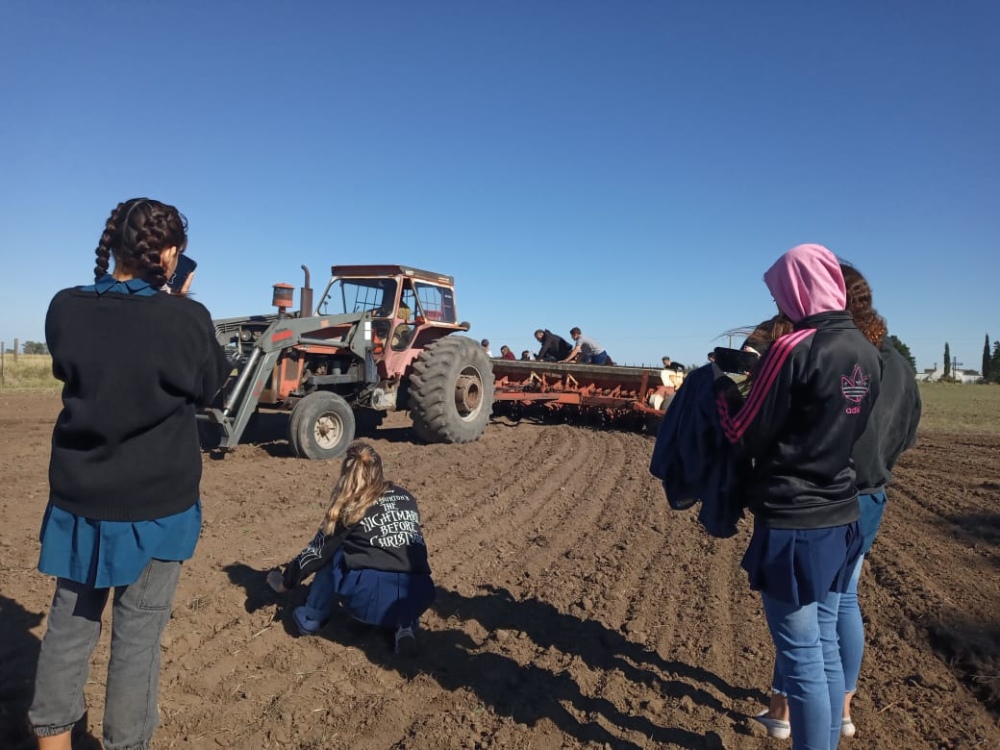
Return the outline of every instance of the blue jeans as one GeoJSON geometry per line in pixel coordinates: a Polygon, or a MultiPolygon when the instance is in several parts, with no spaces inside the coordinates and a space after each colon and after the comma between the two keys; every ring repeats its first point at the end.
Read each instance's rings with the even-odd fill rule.
{"type": "Polygon", "coordinates": [[[852,694],[856,691],[864,650],[864,641],[865,637],[864,626],[858,599],[858,586],[864,560],[863,555],[858,560],[849,582],[847,591],[841,595],[837,621],[837,631],[839,638],[839,647],[845,682],[845,691],[852,694]]]}
{"type": "MultiPolygon", "coordinates": [[[[133,584],[114,588],[110,658],[107,675],[103,733],[104,747],[108,750],[128,750],[148,748],[158,721],[157,697],[162,633],[169,619],[181,568],[181,562],[152,559],[133,584]]],[[[39,737],[55,736],[70,730],[85,712],[84,687],[88,676],[90,656],[101,634],[101,620],[111,589],[96,589],[65,578],[58,578],[37,668],[34,697],[28,714],[35,733],[39,737]]]]}
{"type": "Polygon", "coordinates": [[[764,611],[776,651],[776,680],[780,677],[780,684],[774,686],[788,696],[793,750],[835,750],[839,742],[844,694],[844,677],[838,645],[837,623],[841,594],[831,591],[823,601],[795,606],[762,593],[764,611]]]}
{"type": "Polygon", "coordinates": [[[326,564],[314,574],[305,603],[305,614],[311,619],[323,622],[329,619],[336,602],[336,591],[333,576],[333,569],[331,564],[326,564]]]}
{"type": "Polygon", "coordinates": [[[585,355],[580,358],[580,363],[585,364],[589,364],[602,365],[607,363],[609,356],[606,351],[601,351],[603,352],[585,355]]]}

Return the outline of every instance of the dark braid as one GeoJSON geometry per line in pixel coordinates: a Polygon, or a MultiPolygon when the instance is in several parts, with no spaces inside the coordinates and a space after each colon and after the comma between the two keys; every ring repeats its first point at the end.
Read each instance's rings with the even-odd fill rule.
{"type": "Polygon", "coordinates": [[[137,198],[118,204],[109,218],[97,249],[97,263],[95,274],[97,278],[107,272],[108,258],[113,253],[117,266],[130,270],[132,274],[158,288],[166,283],[166,271],[160,256],[163,249],[176,246],[181,252],[186,244],[187,220],[175,207],[147,198],[137,198]]]}
{"type": "Polygon", "coordinates": [[[96,250],[97,261],[94,271],[96,281],[109,272],[110,259],[112,255],[112,242],[117,230],[118,224],[122,216],[122,208],[127,204],[123,202],[118,204],[112,212],[106,223],[105,228],[96,250]]]}

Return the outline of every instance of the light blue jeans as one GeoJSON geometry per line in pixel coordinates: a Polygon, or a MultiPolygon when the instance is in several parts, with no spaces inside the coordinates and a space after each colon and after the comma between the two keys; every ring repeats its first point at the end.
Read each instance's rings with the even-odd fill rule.
{"type": "Polygon", "coordinates": [[[846,592],[842,594],[838,612],[837,627],[840,654],[845,682],[845,691],[849,693],[856,692],[864,651],[865,633],[858,597],[858,586],[865,556],[860,556],[858,560],[849,582],[846,592]]]}
{"type": "Polygon", "coordinates": [[[796,606],[762,593],[764,611],[776,651],[775,679],[781,683],[775,686],[788,696],[793,750],[835,750],[839,742],[845,683],[838,642],[837,625],[841,594],[831,591],[823,601],[796,606]]]}
{"type": "MultiPolygon", "coordinates": [[[[842,594],[838,611],[837,628],[840,653],[845,682],[845,692],[850,693],[856,692],[865,646],[865,631],[858,596],[859,581],[865,557],[859,557],[849,582],[847,590],[842,594]]],[[[775,693],[786,694],[781,676],[776,661],[772,681],[772,689],[775,693]]]]}

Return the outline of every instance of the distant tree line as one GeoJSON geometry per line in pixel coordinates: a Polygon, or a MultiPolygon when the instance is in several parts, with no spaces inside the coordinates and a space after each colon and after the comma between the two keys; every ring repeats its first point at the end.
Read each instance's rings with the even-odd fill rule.
{"type": "Polygon", "coordinates": [[[994,341],[991,348],[989,337],[987,333],[985,340],[983,354],[983,367],[982,374],[984,382],[989,382],[1000,383],[1000,340],[994,341]]]}
{"type": "MultiPolygon", "coordinates": [[[[982,354],[980,373],[981,377],[978,382],[989,383],[1000,383],[1000,340],[994,341],[991,346],[989,334],[986,334],[982,354]]],[[[949,345],[946,341],[944,351],[944,364],[942,380],[953,382],[958,379],[957,375],[961,364],[952,362],[949,345]]]]}
{"type": "Polygon", "coordinates": [[[3,349],[4,354],[14,354],[18,353],[29,354],[37,354],[48,355],[49,353],[47,346],[44,342],[25,341],[20,346],[20,352],[16,351],[19,342],[15,338],[13,347],[8,346],[4,342],[3,349]]]}
{"type": "Polygon", "coordinates": [[[1000,383],[1000,340],[996,340],[991,344],[989,334],[986,333],[982,355],[981,370],[981,382],[990,383],[1000,383]]]}
{"type": "Polygon", "coordinates": [[[916,372],[916,361],[907,345],[894,335],[888,335],[888,341],[909,363],[912,369],[916,372]]]}

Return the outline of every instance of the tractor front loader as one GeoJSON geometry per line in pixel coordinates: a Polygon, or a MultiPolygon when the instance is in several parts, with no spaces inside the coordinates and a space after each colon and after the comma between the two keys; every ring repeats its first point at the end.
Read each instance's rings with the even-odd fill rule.
{"type": "Polygon", "coordinates": [[[314,312],[307,268],[299,312],[291,312],[293,288],[286,284],[275,284],[273,301],[278,313],[216,320],[217,338],[229,354],[235,369],[217,404],[200,415],[203,428],[214,432],[221,450],[235,449],[255,412],[261,407],[288,413],[288,439],[296,454],[313,460],[340,456],[354,438],[360,422],[362,430],[376,427],[386,411],[409,410],[417,436],[428,442],[464,443],[479,439],[491,415],[493,396],[492,363],[481,346],[463,334],[470,326],[456,321],[453,278],[403,266],[367,266],[333,266],[331,280],[314,312]]]}

